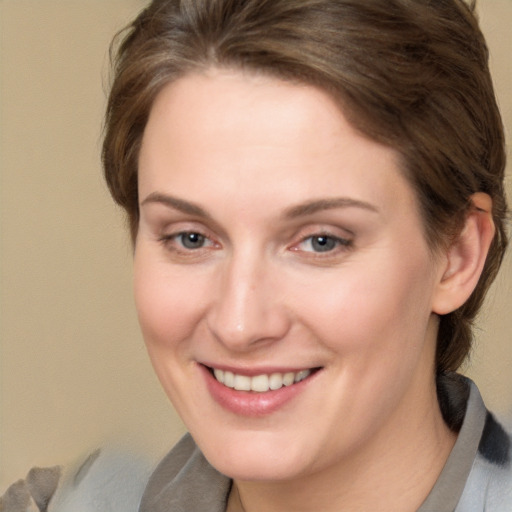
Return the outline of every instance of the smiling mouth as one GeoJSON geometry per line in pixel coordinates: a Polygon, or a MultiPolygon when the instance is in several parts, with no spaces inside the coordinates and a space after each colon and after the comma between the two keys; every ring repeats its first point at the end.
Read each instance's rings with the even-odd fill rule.
{"type": "Polygon", "coordinates": [[[210,372],[218,382],[229,388],[239,391],[262,393],[279,389],[293,385],[306,379],[321,368],[306,369],[294,372],[264,374],[252,376],[237,374],[230,371],[226,371],[214,368],[209,368],[210,372]]]}

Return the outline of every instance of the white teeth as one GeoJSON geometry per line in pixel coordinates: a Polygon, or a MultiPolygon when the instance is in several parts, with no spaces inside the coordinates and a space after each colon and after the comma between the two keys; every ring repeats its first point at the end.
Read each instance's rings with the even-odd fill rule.
{"type": "Polygon", "coordinates": [[[260,376],[253,377],[251,380],[251,390],[257,392],[264,392],[269,390],[269,377],[266,375],[258,375],[260,376]]]}
{"type": "Polygon", "coordinates": [[[250,391],[251,389],[251,377],[240,375],[235,375],[234,378],[234,389],[241,391],[250,391]]]}
{"type": "Polygon", "coordinates": [[[311,370],[303,370],[295,372],[265,374],[252,377],[236,374],[229,371],[223,371],[215,368],[213,371],[216,380],[228,387],[241,391],[266,392],[270,390],[277,390],[284,386],[289,386],[305,379],[311,374],[311,370]]]}
{"type": "Polygon", "coordinates": [[[283,385],[288,386],[292,385],[294,383],[295,375],[293,372],[288,372],[283,375],[283,385]]]}
{"type": "Polygon", "coordinates": [[[269,381],[269,387],[271,390],[275,390],[280,389],[283,385],[283,376],[279,373],[275,373],[270,376],[269,381]]]}
{"type": "Polygon", "coordinates": [[[223,382],[225,386],[232,388],[234,388],[234,375],[232,372],[226,371],[224,373],[224,380],[223,382]]]}
{"type": "Polygon", "coordinates": [[[301,381],[305,379],[311,372],[308,370],[303,370],[299,372],[295,375],[295,377],[294,382],[296,383],[301,381]]]}
{"type": "Polygon", "coordinates": [[[224,383],[224,371],[218,369],[214,369],[214,375],[218,382],[224,383]]]}

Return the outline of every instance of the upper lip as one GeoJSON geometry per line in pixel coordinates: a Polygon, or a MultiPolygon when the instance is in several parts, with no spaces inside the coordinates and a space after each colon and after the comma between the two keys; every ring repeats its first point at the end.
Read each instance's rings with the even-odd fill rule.
{"type": "Polygon", "coordinates": [[[228,371],[238,375],[242,375],[250,377],[261,375],[270,375],[276,373],[289,373],[291,372],[296,373],[303,370],[311,370],[311,371],[322,368],[319,366],[301,365],[293,366],[271,366],[243,367],[212,363],[199,363],[211,370],[216,369],[224,371],[228,371]]]}

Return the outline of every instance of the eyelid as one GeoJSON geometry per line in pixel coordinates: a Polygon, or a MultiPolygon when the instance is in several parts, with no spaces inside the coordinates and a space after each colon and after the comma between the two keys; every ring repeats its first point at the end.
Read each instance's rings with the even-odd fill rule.
{"type": "Polygon", "coordinates": [[[203,231],[198,229],[181,229],[177,230],[173,230],[172,232],[164,233],[158,237],[162,241],[176,239],[179,237],[188,234],[196,234],[202,236],[206,240],[211,242],[212,244],[215,243],[212,239],[212,237],[207,234],[203,231]]]}
{"type": "Polygon", "coordinates": [[[209,245],[214,245],[214,243],[211,239],[211,238],[201,232],[197,230],[182,230],[169,234],[160,236],[160,240],[164,241],[175,240],[185,235],[190,234],[196,234],[202,237],[205,241],[209,242],[208,246],[209,245]]]}
{"type": "Polygon", "coordinates": [[[290,251],[301,253],[307,256],[307,257],[321,259],[332,258],[344,253],[353,248],[354,240],[354,234],[345,229],[343,231],[348,235],[344,235],[337,233],[333,233],[337,230],[326,228],[317,227],[301,231],[296,238],[297,241],[292,244],[289,248],[290,251]],[[301,247],[305,243],[315,238],[319,238],[324,237],[334,240],[336,244],[332,250],[322,251],[307,250],[301,247]]]}
{"type": "Polygon", "coordinates": [[[175,257],[184,258],[184,261],[193,261],[194,259],[203,258],[212,250],[217,250],[220,246],[217,240],[211,235],[208,230],[201,227],[192,226],[188,223],[178,223],[177,227],[172,228],[162,229],[160,234],[157,235],[157,240],[167,252],[175,257]],[[192,233],[197,234],[204,238],[206,244],[200,247],[194,248],[187,248],[179,238],[181,236],[192,233]]]}
{"type": "Polygon", "coordinates": [[[355,232],[345,227],[332,225],[325,223],[318,223],[309,223],[300,227],[301,228],[295,230],[295,233],[292,238],[297,241],[302,241],[308,238],[316,236],[327,236],[338,239],[345,240],[353,240],[355,236],[355,232]]]}
{"type": "Polygon", "coordinates": [[[174,225],[176,227],[176,232],[191,231],[200,233],[209,238],[213,238],[209,234],[214,233],[216,238],[226,238],[226,234],[223,228],[211,217],[204,218],[182,212],[158,203],[148,202],[143,210],[141,208],[141,217],[148,226],[155,236],[170,233],[175,231],[174,225]]]}
{"type": "Polygon", "coordinates": [[[334,240],[337,243],[341,246],[345,247],[349,246],[352,242],[351,240],[337,236],[326,233],[317,233],[319,234],[315,234],[305,237],[298,243],[301,244],[309,240],[312,240],[316,238],[326,238],[334,240]]]}
{"type": "Polygon", "coordinates": [[[208,238],[214,238],[212,235],[212,230],[202,222],[194,219],[177,219],[164,217],[160,219],[156,219],[152,227],[152,230],[157,237],[165,237],[170,238],[185,233],[196,233],[208,238]]]}

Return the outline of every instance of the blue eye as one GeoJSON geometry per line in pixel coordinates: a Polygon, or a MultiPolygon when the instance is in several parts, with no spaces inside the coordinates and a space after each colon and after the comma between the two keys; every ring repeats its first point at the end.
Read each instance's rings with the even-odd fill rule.
{"type": "Polygon", "coordinates": [[[194,249],[198,249],[204,247],[206,242],[206,237],[196,232],[182,232],[184,233],[179,233],[176,237],[184,248],[193,250],[194,249]]]}
{"type": "Polygon", "coordinates": [[[331,252],[342,247],[348,247],[352,243],[348,240],[333,236],[325,234],[320,234],[305,238],[301,243],[303,250],[307,252],[324,253],[331,252]]]}
{"type": "Polygon", "coordinates": [[[337,245],[337,240],[331,237],[322,235],[318,236],[311,237],[310,245],[315,252],[327,252],[333,250],[337,245]]]}
{"type": "Polygon", "coordinates": [[[208,236],[197,231],[176,231],[178,232],[162,235],[158,240],[170,257],[183,262],[193,262],[201,260],[211,256],[212,250],[218,249],[219,245],[208,236]]]}

